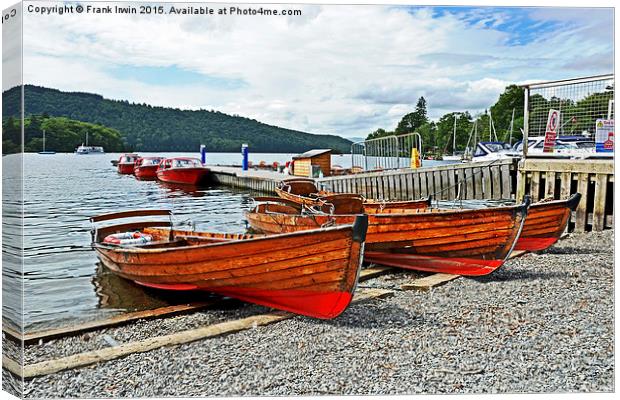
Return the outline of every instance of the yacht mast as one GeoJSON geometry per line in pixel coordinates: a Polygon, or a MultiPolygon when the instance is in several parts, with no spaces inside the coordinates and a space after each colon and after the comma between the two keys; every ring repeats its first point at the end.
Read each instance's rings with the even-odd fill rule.
{"type": "Polygon", "coordinates": [[[457,119],[457,115],[455,112],[454,116],[454,120],[453,139],[453,156],[456,155],[456,127],[457,119]]]}
{"type": "Polygon", "coordinates": [[[511,120],[510,127],[509,144],[512,145],[512,141],[513,129],[514,123],[515,107],[514,109],[513,107],[511,120]]]}

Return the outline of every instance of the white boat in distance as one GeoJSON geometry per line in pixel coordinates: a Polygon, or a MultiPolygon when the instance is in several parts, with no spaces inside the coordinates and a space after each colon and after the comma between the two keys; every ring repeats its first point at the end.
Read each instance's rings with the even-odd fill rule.
{"type": "Polygon", "coordinates": [[[101,154],[105,154],[103,147],[99,146],[88,146],[88,132],[86,135],[86,145],[83,144],[77,147],[75,151],[75,154],[80,155],[101,154]]]}
{"type": "Polygon", "coordinates": [[[103,147],[97,146],[87,146],[81,145],[75,150],[75,154],[81,155],[94,154],[105,154],[103,147]]]}

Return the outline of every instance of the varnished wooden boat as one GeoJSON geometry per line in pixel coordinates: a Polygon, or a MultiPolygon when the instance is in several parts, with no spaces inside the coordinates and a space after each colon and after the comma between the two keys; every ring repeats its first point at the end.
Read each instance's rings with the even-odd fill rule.
{"type": "Polygon", "coordinates": [[[335,214],[354,214],[370,212],[377,212],[384,209],[424,209],[430,207],[431,198],[426,199],[405,201],[382,201],[367,199],[358,194],[352,193],[336,193],[319,190],[316,186],[314,180],[307,178],[292,178],[280,181],[275,190],[279,197],[291,201],[310,207],[328,212],[328,208],[332,207],[335,214]]]}
{"type": "Polygon", "coordinates": [[[581,193],[576,193],[565,200],[545,201],[534,203],[530,206],[521,235],[516,245],[516,249],[521,250],[538,251],[546,249],[556,243],[565,230],[570,218],[571,211],[576,209],[581,199],[581,193]]]}
{"type": "MultiPolygon", "coordinates": [[[[93,229],[93,247],[103,264],[116,275],[148,287],[171,290],[204,290],[249,302],[323,319],[334,318],[344,311],[350,302],[355,288],[361,264],[368,217],[360,216],[348,225],[272,236],[179,231],[170,228],[171,221],[150,221],[123,223],[93,229]],[[106,242],[110,235],[118,236],[120,232],[139,232],[143,237],[147,235],[153,240],[141,245],[114,245],[106,242]]],[[[104,215],[91,218],[93,224],[99,225],[103,222],[126,218],[171,216],[168,210],[138,210],[104,215]]]]}
{"type": "MultiPolygon", "coordinates": [[[[502,265],[514,248],[526,217],[529,200],[529,196],[526,203],[515,206],[468,210],[385,209],[374,214],[369,214],[369,224],[364,257],[365,261],[391,266],[417,270],[465,275],[482,275],[490,273],[502,265]]],[[[304,214],[291,205],[274,202],[259,203],[253,210],[246,213],[246,217],[251,227],[259,232],[270,233],[292,232],[336,224],[350,224],[356,215],[304,214]]]]}

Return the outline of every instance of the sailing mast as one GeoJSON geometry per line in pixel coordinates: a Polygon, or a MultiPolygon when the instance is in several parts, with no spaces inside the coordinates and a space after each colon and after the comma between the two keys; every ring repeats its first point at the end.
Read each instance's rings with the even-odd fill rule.
{"type": "Polygon", "coordinates": [[[515,108],[513,108],[512,113],[511,121],[510,126],[509,143],[511,146],[512,144],[512,139],[514,122],[515,108]]]}
{"type": "Polygon", "coordinates": [[[457,113],[455,113],[454,116],[454,120],[453,139],[453,156],[457,155],[456,154],[456,129],[457,117],[457,113]]]}

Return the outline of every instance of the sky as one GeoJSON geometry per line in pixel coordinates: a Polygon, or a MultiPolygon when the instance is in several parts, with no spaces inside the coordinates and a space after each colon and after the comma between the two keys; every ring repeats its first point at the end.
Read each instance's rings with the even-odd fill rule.
{"type": "MultiPolygon", "coordinates": [[[[185,109],[206,109],[244,116],[277,126],[320,134],[335,134],[346,137],[363,137],[380,127],[391,131],[404,114],[413,111],[420,95],[425,97],[430,118],[437,119],[445,113],[456,111],[482,112],[496,101],[499,95],[508,84],[579,77],[613,72],[613,11],[608,8],[556,8],[442,7],[394,5],[278,5],[268,8],[301,10],[301,16],[162,15],[77,14],[43,15],[24,10],[24,82],[63,90],[98,93],[107,98],[185,109]]],[[[5,67],[15,65],[17,51],[5,52],[3,58],[5,67]]],[[[53,6],[62,2],[26,2],[25,6],[53,6]]],[[[15,83],[9,76],[3,73],[3,91],[15,83]]],[[[168,13],[171,4],[161,3],[168,13]]],[[[222,4],[210,4],[217,10],[222,4]]],[[[177,8],[190,6],[176,3],[177,8]]]]}

